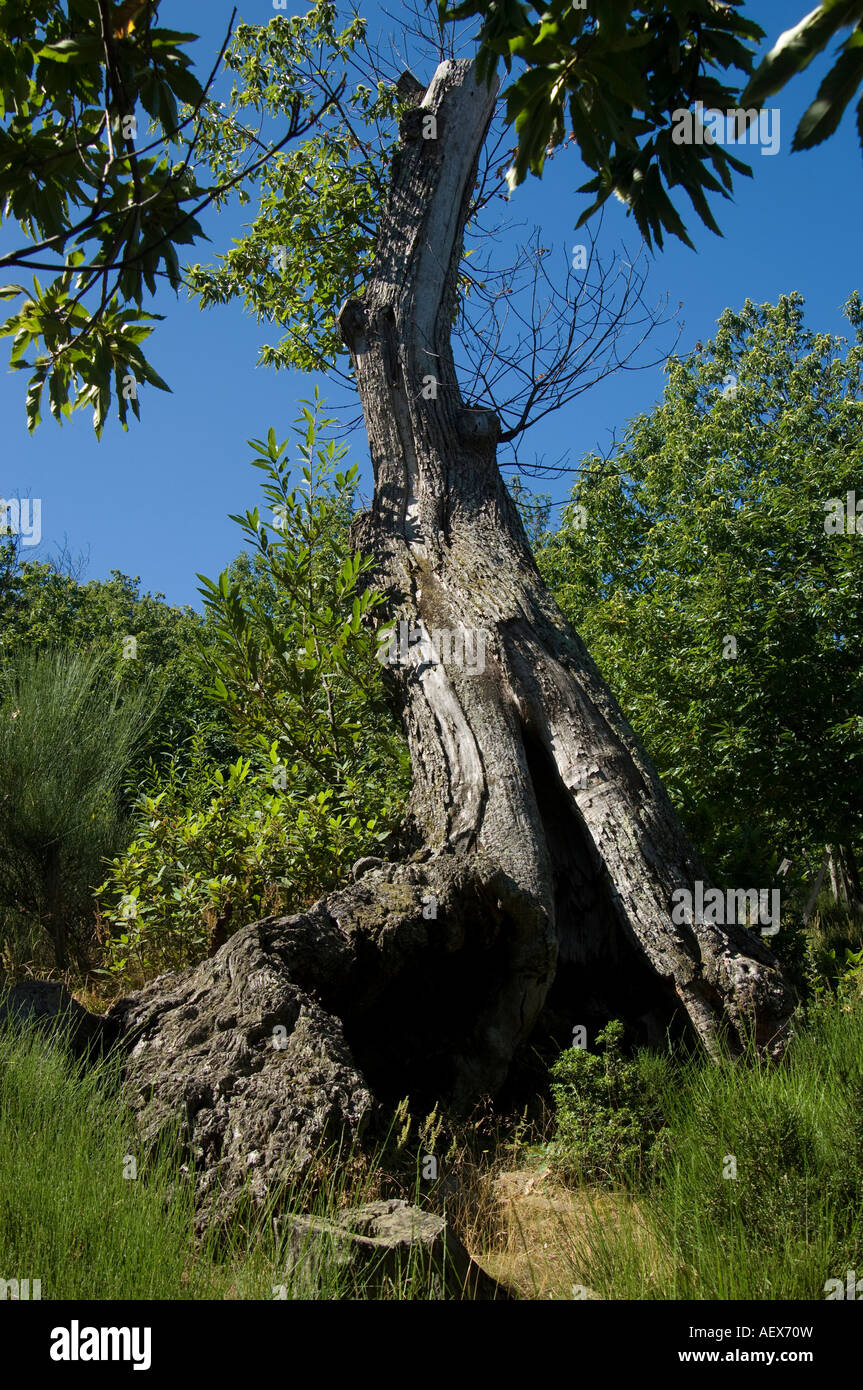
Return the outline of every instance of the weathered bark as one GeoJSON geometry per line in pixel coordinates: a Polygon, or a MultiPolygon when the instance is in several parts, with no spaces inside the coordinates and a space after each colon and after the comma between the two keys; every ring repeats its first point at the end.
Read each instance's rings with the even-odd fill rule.
{"type": "Polygon", "coordinates": [[[412,816],[421,839],[434,853],[483,851],[507,880],[507,969],[498,989],[477,1014],[458,1090],[468,1093],[500,1084],[516,1046],[531,1032],[557,973],[570,987],[573,1024],[592,1010],[600,1014],[626,996],[627,981],[640,981],[640,1011],[663,1023],[680,1007],[709,1049],[722,1031],[735,1047],[749,1034],[773,1051],[781,1048],[793,999],[774,958],[758,938],[737,925],[671,925],[671,892],[704,877],[657,776],[577,635],[569,627],[540,580],[520,520],[495,463],[499,424],[493,413],[465,406],[460,394],[449,344],[457,271],[478,156],[493,109],[495,91],[477,85],[470,63],[441,64],[418,110],[405,117],[373,270],[364,296],[343,306],[339,322],[354,363],[375,474],[374,506],[358,527],[359,540],[375,553],[379,583],[389,592],[393,616],[423,633],[485,633],[484,670],[439,658],[428,640],[391,669],[397,698],[402,706],[414,769],[412,816]]]}
{"type": "Polygon", "coordinates": [[[168,1138],[194,1171],[199,1229],[231,1223],[243,1204],[277,1197],[280,1186],[313,1178],[318,1164],[335,1146],[344,1158],[368,1137],[377,1145],[387,1132],[387,1108],[407,1095],[427,1114],[440,1096],[459,1096],[459,1083],[469,1072],[473,1015],[508,977],[508,883],[495,865],[478,853],[468,857],[451,854],[370,868],[356,882],[291,918],[268,918],[240,929],[210,958],[181,972],[163,976],[113,1006],[108,1019],[91,1023],[117,1034],[125,1053],[125,1093],[146,1151],[168,1138]]]}
{"type": "Polygon", "coordinates": [[[838,904],[843,901],[844,896],[847,902],[847,896],[844,891],[845,887],[841,869],[841,848],[837,851],[835,846],[826,846],[827,851],[832,894],[834,901],[838,904]]]}
{"type": "Polygon", "coordinates": [[[825,852],[830,874],[831,889],[835,903],[857,911],[860,905],[860,882],[855,858],[851,847],[843,845],[835,846],[827,845],[825,852]]]}
{"type": "Polygon", "coordinates": [[[245,925],[200,966],[156,981],[114,1007],[110,1019],[127,1051],[125,1082],[145,1140],[152,1144],[176,1127],[195,1170],[201,1223],[228,1221],[244,1197],[261,1200],[279,1184],[308,1175],[322,1146],[374,1134],[380,1106],[407,1095],[427,1113],[437,1098],[463,1107],[501,1086],[522,1043],[556,1011],[568,1029],[623,1017],[652,1039],[676,1022],[714,1048],[723,1033],[736,1048],[749,1036],[774,1053],[783,1045],[793,998],[770,951],[744,927],[672,923],[671,893],[704,877],[656,774],[586,652],[544,588],[495,458],[497,422],[491,413],[464,407],[448,344],[458,261],[477,157],[493,106],[493,93],[477,86],[468,63],[444,63],[416,110],[406,118],[376,261],[365,297],[346,303],[339,320],[353,355],[375,471],[374,507],[359,523],[360,539],[373,552],[396,619],[427,632],[485,632],[484,664],[449,660],[415,644],[390,673],[409,739],[415,779],[411,816],[419,847],[403,864],[360,861],[353,884],[296,916],[245,925]]]}

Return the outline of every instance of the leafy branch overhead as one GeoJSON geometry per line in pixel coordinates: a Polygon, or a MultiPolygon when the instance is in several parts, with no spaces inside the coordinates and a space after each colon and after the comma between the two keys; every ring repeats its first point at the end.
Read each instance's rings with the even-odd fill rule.
{"type": "MultiPolygon", "coordinates": [[[[30,431],[40,422],[45,387],[57,421],[90,404],[99,436],[114,400],[121,425],[139,412],[139,385],[169,389],[143,352],[158,315],[144,307],[162,284],[191,291],[202,307],[240,299],[261,320],[281,325],[282,336],[260,350],[264,366],[333,370],[341,349],[335,321],[339,303],[360,290],[371,263],[389,161],[398,143],[397,121],[415,102],[422,83],[371,53],[365,20],[354,13],[341,23],[333,0],[316,0],[307,13],[229,29],[204,83],[195,76],[188,48],[195,35],[159,26],[157,0],[0,0],[0,218],[20,229],[23,241],[0,254],[0,298],[14,302],[0,333],[11,339],[10,366],[29,373],[26,407],[30,431]],[[180,266],[177,249],[207,239],[198,218],[210,204],[220,209],[234,190],[245,204],[256,181],[261,201],[249,230],[214,266],[180,266]],[[223,66],[235,79],[227,102],[213,100],[212,86],[223,66]]],[[[541,172],[555,146],[573,141],[594,176],[579,190],[592,198],[579,227],[614,194],[628,205],[649,247],[671,233],[692,245],[678,202],[682,190],[704,223],[719,234],[710,196],[731,197],[734,173],[751,175],[750,167],[715,140],[676,142],[673,114],[701,102],[706,110],[754,109],[822,52],[843,29],[852,29],[795,134],[794,149],[808,148],[832,134],[863,82],[863,0],[826,0],[780,40],[752,74],[762,29],[744,14],[744,0],[590,0],[551,0],[546,8],[510,0],[438,0],[438,17],[463,22],[480,17],[478,70],[489,79],[500,61],[525,64],[506,93],[506,118],[519,137],[509,185],[541,172]]],[[[490,149],[475,198],[475,213],[496,197],[499,155],[490,149]]],[[[482,292],[487,276],[465,273],[459,288],[482,292]]],[[[402,26],[429,43],[417,10],[402,26]]],[[[863,141],[863,100],[856,115],[863,141]]]]}
{"type": "Polygon", "coordinates": [[[397,146],[397,118],[410,102],[393,79],[370,62],[366,20],[356,15],[341,30],[337,27],[335,5],[319,0],[308,13],[291,17],[277,16],[266,25],[239,24],[224,61],[235,80],[226,108],[205,111],[201,146],[215,178],[229,181],[250,147],[254,148],[259,123],[281,119],[286,103],[311,94],[328,113],[309,138],[262,164],[257,175],[259,205],[247,234],[233,244],[214,266],[192,265],[188,272],[188,286],[203,308],[238,300],[259,320],[277,324],[284,332],[277,342],[261,347],[260,365],[309,371],[330,367],[345,352],[335,319],[345,297],[358,293],[372,262],[375,235],[383,205],[388,164],[397,146]],[[334,73],[354,74],[357,80],[336,87],[334,73]]]}
{"type": "MultiPolygon", "coordinates": [[[[835,132],[849,104],[863,87],[863,0],[825,0],[795,26],[783,33],[756,71],[743,95],[743,103],[763,104],[766,99],[781,90],[789,80],[809,66],[843,28],[854,25],[852,32],[842,45],[837,59],[819,86],[815,99],[801,118],[792,143],[792,150],[810,149],[835,132]]],[[[856,106],[857,131],[863,150],[863,94],[856,106]]]]}
{"type": "MultiPolygon", "coordinates": [[[[240,303],[261,322],[278,326],[277,337],[261,347],[258,364],[307,371],[322,369],[352,389],[356,383],[336,321],[342,304],[364,295],[382,222],[389,171],[408,143],[426,87],[403,63],[425,75],[437,59],[441,37],[435,16],[409,10],[403,23],[405,43],[393,52],[370,36],[365,19],[355,16],[341,30],[329,0],[319,0],[306,15],[274,18],[266,26],[239,24],[224,60],[235,79],[225,108],[205,113],[200,147],[216,180],[230,179],[262,123],[279,120],[285,103],[300,91],[328,109],[310,136],[267,162],[256,175],[257,206],[243,233],[210,264],[189,266],[186,283],[202,307],[240,303]],[[350,77],[342,94],[334,91],[334,71],[350,77]]],[[[472,196],[453,319],[456,370],[470,400],[484,402],[502,420],[501,442],[516,443],[534,422],[573,398],[613,370],[635,361],[651,331],[665,319],[643,301],[644,261],[632,256],[625,275],[598,256],[593,233],[577,275],[567,256],[553,261],[538,232],[526,239],[519,233],[515,256],[496,211],[505,194],[504,170],[509,135],[496,122],[483,146],[472,196]]]]}
{"type": "Polygon", "coordinates": [[[708,204],[708,193],[731,196],[732,171],[749,176],[751,168],[717,144],[678,144],[673,139],[672,113],[700,101],[708,108],[735,108],[739,90],[724,75],[735,68],[749,74],[762,29],[740,13],[740,0],[721,6],[710,0],[593,0],[588,8],[574,8],[569,0],[553,0],[546,6],[521,5],[515,0],[467,0],[454,8],[439,0],[442,19],[482,18],[478,61],[481,75],[489,78],[502,58],[509,72],[516,57],[527,66],[507,91],[507,118],[518,134],[518,146],[509,181],[513,188],[531,173],[541,175],[547,154],[570,138],[576,142],[582,160],[596,175],[578,190],[594,197],[577,225],[585,223],[613,193],[628,204],[646,241],[661,246],[667,232],[692,245],[679,210],[666,190],[683,188],[702,221],[714,231],[719,231],[708,204]]]}
{"type": "Polygon", "coordinates": [[[0,220],[17,223],[25,241],[0,255],[0,272],[35,271],[31,284],[5,280],[0,297],[19,301],[0,331],[12,340],[11,367],[31,371],[26,413],[31,432],[39,422],[43,390],[47,382],[50,410],[58,421],[83,405],[93,405],[96,434],[100,435],[114,395],[124,428],[129,406],[139,416],[138,383],[170,389],[144,357],[141,345],[159,316],[143,310],[146,297],[155,295],[160,280],[176,291],[183,281],[176,248],[204,237],[198,214],[255,171],[273,152],[311,128],[318,116],[298,93],[290,105],[287,131],[276,144],[260,141],[249,159],[221,184],[198,185],[195,171],[206,113],[216,106],[208,97],[228,39],[203,87],[192,71],[187,47],[197,36],[156,26],[157,4],[92,0],[4,0],[0,5],[0,220]]]}
{"type": "MultiPolygon", "coordinates": [[[[826,0],[781,38],[752,76],[753,60],[765,32],[745,14],[742,0],[590,0],[589,6],[574,0],[553,0],[537,5],[511,0],[468,0],[456,5],[437,0],[441,22],[480,18],[478,63],[481,74],[489,79],[502,58],[509,73],[516,58],[526,66],[507,91],[507,118],[519,137],[509,181],[514,188],[530,174],[541,175],[548,153],[571,140],[594,176],[577,191],[594,196],[577,225],[582,226],[613,193],[627,204],[648,244],[662,245],[667,232],[691,245],[675,190],[683,190],[704,224],[720,235],[707,195],[731,196],[733,172],[751,177],[751,168],[715,142],[676,143],[673,114],[701,102],[706,110],[751,112],[807,66],[843,27],[856,25],[798,127],[792,148],[807,149],[834,132],[847,106],[863,82],[863,0],[826,0]],[[742,93],[732,74],[752,78],[742,93]]],[[[863,100],[856,110],[863,142],[863,100]]]]}

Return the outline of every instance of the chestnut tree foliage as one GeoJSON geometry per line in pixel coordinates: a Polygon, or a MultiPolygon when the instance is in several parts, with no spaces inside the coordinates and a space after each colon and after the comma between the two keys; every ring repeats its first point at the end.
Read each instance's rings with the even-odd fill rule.
{"type": "Polygon", "coordinates": [[[11,339],[10,366],[29,372],[26,406],[30,431],[39,425],[45,386],[50,410],[59,422],[78,407],[92,405],[95,432],[100,436],[113,399],[124,428],[130,407],[137,417],[139,383],[169,389],[141,349],[158,317],[143,307],[162,281],[177,291],[183,280],[178,251],[205,235],[198,217],[208,205],[220,203],[276,151],[314,126],[318,113],[301,91],[292,92],[278,140],[258,140],[247,162],[233,166],[229,181],[199,183],[205,112],[219,108],[208,94],[223,55],[217,54],[204,86],[193,71],[188,45],[197,36],[158,24],[158,3],[111,4],[111,0],[0,0],[0,223],[8,228],[0,254],[0,297],[15,305],[0,332],[11,339]]]}
{"type": "MultiPolygon", "coordinates": [[[[685,194],[704,224],[719,233],[708,195],[731,196],[733,172],[751,177],[751,167],[713,142],[681,143],[674,141],[672,113],[700,101],[709,110],[754,112],[806,67],[844,30],[851,29],[795,132],[793,150],[809,149],[834,133],[850,103],[856,99],[857,126],[863,146],[863,0],[824,0],[780,37],[753,73],[754,60],[765,31],[747,15],[744,0],[548,0],[530,5],[517,0],[437,0],[441,22],[478,19],[479,72],[490,77],[502,60],[508,73],[517,64],[517,76],[507,90],[507,117],[519,140],[509,179],[514,187],[530,173],[541,175],[547,155],[558,145],[571,141],[594,176],[578,190],[594,198],[577,223],[581,227],[613,193],[626,203],[646,241],[662,246],[664,234],[672,234],[692,246],[681,216],[680,193],[685,194]]],[[[737,137],[745,141],[752,115],[742,118],[737,137]]]]}

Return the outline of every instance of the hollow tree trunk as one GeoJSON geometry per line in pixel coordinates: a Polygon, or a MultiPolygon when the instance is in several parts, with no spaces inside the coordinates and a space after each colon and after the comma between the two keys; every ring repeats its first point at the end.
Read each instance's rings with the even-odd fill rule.
{"type": "Polygon", "coordinates": [[[430,633],[485,630],[484,660],[458,662],[414,642],[390,673],[406,724],[414,770],[412,817],[422,848],[396,864],[368,858],[354,866],[354,881],[299,914],[241,925],[205,962],[157,979],[112,1007],[110,1022],[123,1049],[126,1096],[144,1145],[177,1138],[194,1171],[199,1227],[220,1226],[288,1181],[313,1177],[319,1151],[388,1134],[392,1103],[408,1094],[421,1115],[440,1099],[463,1108],[502,1085],[524,1040],[539,1026],[564,1043],[579,1023],[589,1032],[620,1016],[648,1039],[681,1020],[712,1049],[723,1031],[738,1048],[746,1034],[774,1053],[781,1049],[793,999],[769,950],[743,927],[672,923],[670,895],[703,876],[655,773],[585,651],[545,590],[495,461],[497,422],[488,412],[465,410],[455,377],[448,335],[466,210],[493,99],[463,62],[441,65],[422,102],[438,131],[415,111],[406,118],[375,267],[363,301],[348,301],[339,318],[355,364],[376,475],[374,507],[358,524],[360,544],[373,551],[396,619],[430,633]]]}
{"type": "Polygon", "coordinates": [[[793,999],[771,952],[743,927],[671,922],[671,894],[704,876],[655,772],[582,644],[546,591],[495,460],[499,425],[494,413],[464,405],[456,379],[449,337],[463,233],[481,146],[492,114],[495,91],[477,85],[471,63],[451,62],[440,65],[420,105],[404,118],[373,270],[364,295],[343,305],[339,322],[354,363],[375,474],[373,509],[357,523],[357,540],[376,555],[379,584],[389,593],[393,617],[430,640],[412,643],[390,671],[405,722],[414,770],[412,820],[431,854],[481,855],[498,866],[507,891],[496,902],[503,917],[494,987],[476,1000],[475,1028],[457,1089],[488,1088],[501,1079],[515,1050],[538,1019],[555,977],[565,981],[572,1025],[615,1012],[665,1023],[677,1009],[711,1050],[722,1031],[737,1048],[748,1032],[773,1051],[781,1048],[793,999]],[[484,663],[446,658],[433,634],[485,633],[484,663]]]}
{"type": "Polygon", "coordinates": [[[804,924],[808,924],[811,918],[830,863],[830,847],[828,846],[824,851],[818,874],[804,908],[803,919],[804,924]]]}

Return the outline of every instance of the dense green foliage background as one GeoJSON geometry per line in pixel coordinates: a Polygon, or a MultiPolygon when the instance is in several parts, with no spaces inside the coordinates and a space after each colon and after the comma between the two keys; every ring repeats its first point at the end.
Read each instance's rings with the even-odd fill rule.
{"type": "Polygon", "coordinates": [[[861,846],[863,803],[859,790],[863,739],[863,548],[858,531],[836,533],[830,499],[838,500],[845,519],[849,492],[863,503],[863,311],[856,293],[845,306],[853,342],[806,329],[802,297],[792,293],[773,305],[746,304],[721,316],[715,337],[687,358],[669,360],[664,400],[649,414],[634,419],[610,458],[587,457],[558,531],[544,534],[537,551],[540,568],[642,738],[692,836],[721,882],[768,885],[786,858],[792,861],[785,887],[809,881],[825,844],[861,846]]]}

